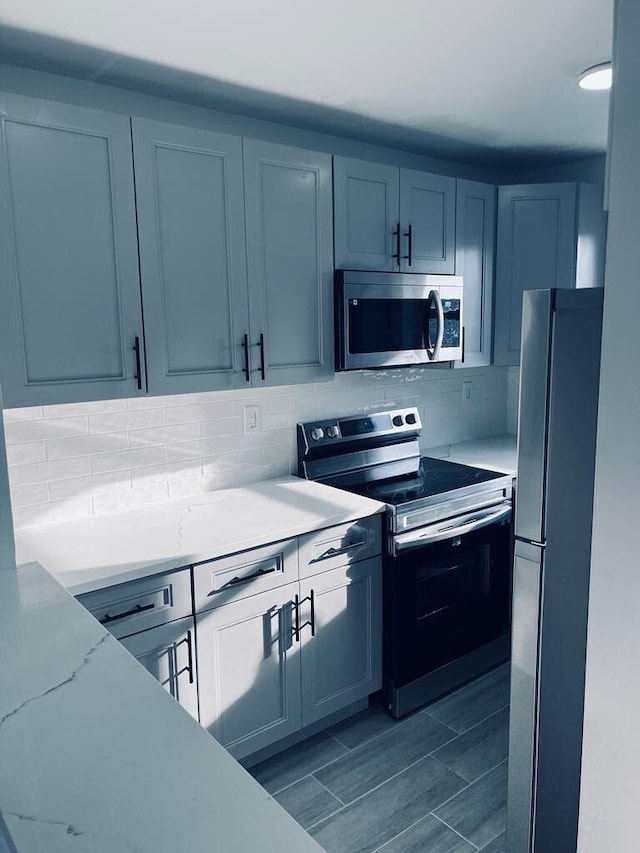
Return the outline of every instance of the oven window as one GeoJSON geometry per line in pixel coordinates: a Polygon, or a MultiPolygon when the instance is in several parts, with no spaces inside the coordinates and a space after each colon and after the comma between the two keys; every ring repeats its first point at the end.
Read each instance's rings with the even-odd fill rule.
{"type": "Polygon", "coordinates": [[[511,567],[510,525],[498,524],[461,537],[421,547],[403,554],[391,561],[388,579],[390,593],[389,614],[393,639],[393,679],[397,686],[402,686],[499,637],[508,631],[510,619],[511,567]]]}
{"type": "MultiPolygon", "coordinates": [[[[426,299],[389,299],[359,298],[348,300],[349,337],[348,348],[350,353],[357,354],[384,352],[396,352],[404,350],[425,350],[424,327],[426,299]]],[[[436,341],[433,331],[432,340],[436,341]]]]}

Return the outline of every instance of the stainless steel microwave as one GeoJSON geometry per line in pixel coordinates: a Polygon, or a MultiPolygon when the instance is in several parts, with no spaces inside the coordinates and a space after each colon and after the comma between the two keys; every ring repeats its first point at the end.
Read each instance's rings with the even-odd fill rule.
{"type": "Polygon", "coordinates": [[[390,273],[337,270],[335,283],[336,309],[336,370],[345,370],[426,364],[461,359],[463,354],[463,281],[461,276],[390,273]]]}

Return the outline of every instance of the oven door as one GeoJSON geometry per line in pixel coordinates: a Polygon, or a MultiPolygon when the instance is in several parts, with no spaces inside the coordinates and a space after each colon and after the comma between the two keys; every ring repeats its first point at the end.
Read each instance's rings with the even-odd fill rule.
{"type": "Polygon", "coordinates": [[[395,541],[405,539],[405,547],[396,547],[396,554],[388,567],[388,623],[390,643],[388,650],[389,677],[396,688],[400,688],[470,653],[508,633],[510,624],[511,582],[511,505],[504,504],[486,511],[483,519],[490,515],[496,520],[483,526],[482,513],[469,517],[467,525],[454,518],[443,526],[452,528],[448,535],[441,525],[434,538],[420,545],[420,530],[400,535],[395,541]],[[413,547],[408,544],[409,536],[413,536],[413,547]]]}
{"type": "Polygon", "coordinates": [[[344,283],[340,290],[338,313],[339,323],[338,335],[340,343],[338,365],[340,369],[356,369],[439,362],[460,359],[462,355],[462,286],[430,282],[425,285],[344,283]]]}

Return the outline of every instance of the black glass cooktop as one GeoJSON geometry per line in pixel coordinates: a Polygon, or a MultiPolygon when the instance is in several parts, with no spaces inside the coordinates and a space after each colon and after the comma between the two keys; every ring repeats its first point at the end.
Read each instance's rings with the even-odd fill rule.
{"type": "Polygon", "coordinates": [[[505,477],[504,473],[478,468],[444,460],[428,457],[421,457],[417,473],[399,478],[373,481],[355,486],[347,486],[347,490],[396,506],[412,501],[441,494],[465,487],[505,477]]]}

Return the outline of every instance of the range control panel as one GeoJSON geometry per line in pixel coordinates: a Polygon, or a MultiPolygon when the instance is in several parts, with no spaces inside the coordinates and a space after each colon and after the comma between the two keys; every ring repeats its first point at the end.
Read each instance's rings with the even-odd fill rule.
{"type": "Polygon", "coordinates": [[[308,449],[335,444],[369,439],[374,437],[395,436],[401,437],[419,434],[422,426],[418,409],[414,407],[404,408],[358,416],[298,424],[298,434],[308,449]]]}

